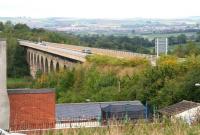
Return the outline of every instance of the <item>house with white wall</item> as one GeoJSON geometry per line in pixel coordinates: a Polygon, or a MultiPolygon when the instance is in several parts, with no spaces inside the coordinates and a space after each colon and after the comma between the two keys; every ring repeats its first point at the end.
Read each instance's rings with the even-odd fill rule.
{"type": "Polygon", "coordinates": [[[183,120],[189,124],[191,124],[195,122],[199,117],[200,119],[200,103],[189,101],[184,100],[180,102],[167,107],[163,108],[158,111],[162,116],[166,116],[172,119],[177,118],[179,118],[183,120]]]}

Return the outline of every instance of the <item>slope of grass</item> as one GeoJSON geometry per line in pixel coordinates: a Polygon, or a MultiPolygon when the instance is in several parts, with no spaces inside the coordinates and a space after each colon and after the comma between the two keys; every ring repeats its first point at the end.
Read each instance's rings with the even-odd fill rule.
{"type": "Polygon", "coordinates": [[[149,64],[147,59],[142,58],[140,57],[136,57],[128,59],[119,58],[115,57],[100,55],[90,55],[92,56],[88,56],[87,59],[88,62],[97,64],[98,65],[105,65],[120,66],[129,67],[133,67],[141,65],[147,65],[149,64]]]}
{"type": "Polygon", "coordinates": [[[27,88],[31,87],[32,83],[32,79],[29,77],[25,77],[23,78],[8,78],[7,83],[7,85],[8,89],[23,88],[27,88]]]}

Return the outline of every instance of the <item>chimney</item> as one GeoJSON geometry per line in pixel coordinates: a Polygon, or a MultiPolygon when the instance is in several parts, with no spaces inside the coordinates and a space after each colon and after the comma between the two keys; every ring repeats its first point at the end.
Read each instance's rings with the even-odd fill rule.
{"type": "Polygon", "coordinates": [[[7,68],[6,53],[7,49],[6,48],[6,40],[4,39],[0,39],[0,127],[1,129],[5,129],[8,130],[9,128],[9,121],[10,111],[10,107],[8,95],[7,90],[7,68]]]}

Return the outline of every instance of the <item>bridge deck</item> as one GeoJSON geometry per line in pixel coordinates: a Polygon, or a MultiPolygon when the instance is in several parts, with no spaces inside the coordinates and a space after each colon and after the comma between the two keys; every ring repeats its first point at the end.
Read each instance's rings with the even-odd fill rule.
{"type": "Polygon", "coordinates": [[[32,48],[38,50],[53,54],[64,57],[68,58],[82,62],[85,62],[86,61],[85,56],[86,58],[87,54],[73,50],[66,48],[67,49],[63,48],[60,48],[56,46],[49,45],[49,43],[46,43],[46,45],[41,45],[33,42],[20,40],[19,42],[21,46],[24,46],[32,48]]]}
{"type": "Polygon", "coordinates": [[[137,56],[138,57],[143,57],[149,59],[150,61],[154,61],[156,57],[155,55],[142,54],[138,53],[134,53],[130,52],[113,50],[107,49],[103,49],[87,47],[73,45],[65,44],[52,43],[48,42],[43,42],[46,44],[44,45],[39,45],[39,44],[28,41],[20,40],[20,45],[33,48],[39,50],[54,54],[64,57],[67,57],[78,61],[85,62],[85,58],[87,55],[86,53],[82,53],[82,50],[88,48],[86,49],[90,49],[93,54],[95,54],[111,56],[122,58],[132,58],[137,56]]]}
{"type": "Polygon", "coordinates": [[[94,48],[90,47],[79,46],[75,45],[63,44],[54,43],[44,42],[50,46],[59,48],[68,49],[81,52],[82,50],[88,48],[86,49],[90,49],[93,54],[97,54],[104,55],[112,56],[122,58],[130,58],[138,56],[139,57],[144,57],[149,59],[150,58],[154,58],[157,56],[153,55],[143,54],[130,52],[126,51],[122,51],[107,49],[94,48]]]}

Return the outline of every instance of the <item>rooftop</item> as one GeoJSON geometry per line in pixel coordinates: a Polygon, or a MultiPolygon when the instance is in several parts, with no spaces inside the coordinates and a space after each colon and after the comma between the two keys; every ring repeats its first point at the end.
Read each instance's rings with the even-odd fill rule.
{"type": "Polygon", "coordinates": [[[76,103],[58,104],[56,106],[56,116],[57,120],[59,120],[67,118],[74,118],[72,119],[81,118],[86,118],[97,117],[101,115],[101,109],[110,105],[116,105],[120,106],[125,105],[132,105],[138,108],[144,108],[143,104],[139,101],[116,101],[112,102],[98,102],[80,103],[76,103]]]}
{"type": "Polygon", "coordinates": [[[184,100],[180,102],[164,108],[159,110],[158,112],[159,112],[164,115],[170,116],[175,115],[179,113],[181,113],[185,111],[189,110],[196,107],[200,106],[200,103],[198,103],[190,101],[188,101],[184,100]]]}
{"type": "Polygon", "coordinates": [[[55,92],[55,90],[53,89],[8,89],[8,94],[35,94],[48,93],[55,92]]]}
{"type": "Polygon", "coordinates": [[[6,41],[6,38],[0,38],[0,41],[6,41]]]}

